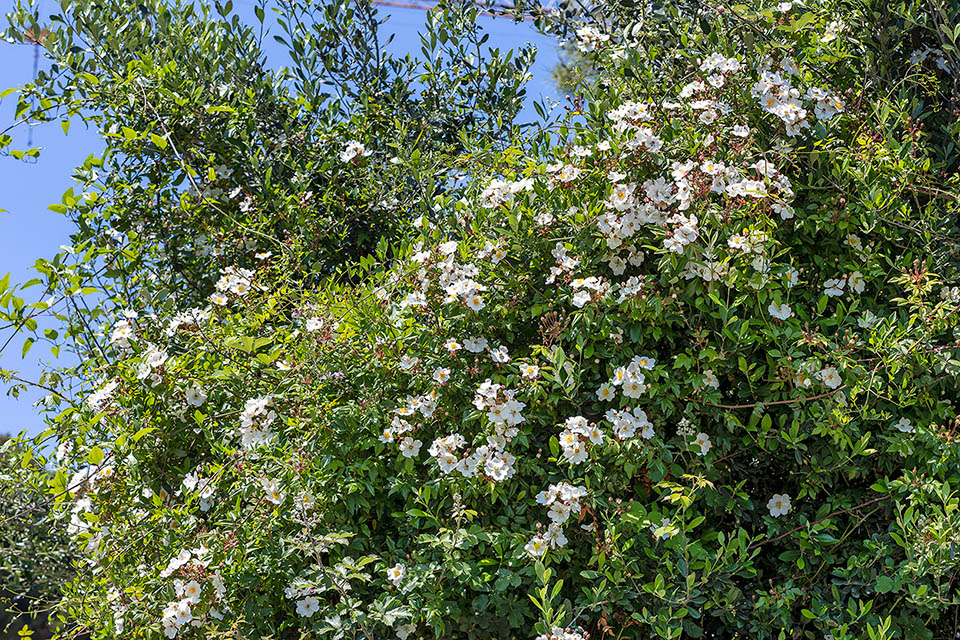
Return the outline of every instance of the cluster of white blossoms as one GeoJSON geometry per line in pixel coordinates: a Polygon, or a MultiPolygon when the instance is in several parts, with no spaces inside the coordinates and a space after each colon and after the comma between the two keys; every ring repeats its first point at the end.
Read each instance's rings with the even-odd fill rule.
{"type": "Polygon", "coordinates": [[[686,246],[695,242],[699,236],[698,218],[694,215],[687,216],[677,213],[670,217],[667,221],[669,228],[668,234],[664,241],[664,248],[668,251],[679,254],[683,253],[686,246]]]}
{"type": "Polygon", "coordinates": [[[315,594],[316,590],[313,586],[305,585],[290,585],[284,589],[284,594],[287,599],[296,601],[296,611],[298,615],[308,618],[313,616],[320,609],[320,603],[315,594]]]}
{"type": "Polygon", "coordinates": [[[495,482],[501,482],[511,477],[515,472],[515,457],[504,448],[518,433],[517,425],[525,421],[522,412],[526,404],[516,399],[514,392],[488,379],[476,390],[473,405],[484,413],[493,431],[486,436],[486,443],[476,448],[468,455],[461,458],[458,451],[466,445],[466,440],[457,433],[434,440],[429,449],[430,455],[436,458],[440,470],[444,473],[458,472],[466,478],[480,474],[495,482]]]}
{"type": "Polygon", "coordinates": [[[667,220],[667,214],[653,202],[667,203],[673,199],[674,187],[661,178],[654,180],[647,180],[640,189],[633,183],[616,182],[612,186],[611,194],[606,204],[607,210],[596,218],[597,228],[604,237],[608,248],[615,252],[611,258],[617,257],[621,249],[629,251],[631,256],[639,251],[633,244],[623,244],[640,232],[644,224],[659,227],[667,220]]]}
{"type": "Polygon", "coordinates": [[[126,350],[130,348],[129,340],[136,338],[136,322],[137,314],[133,311],[127,311],[124,318],[117,321],[114,325],[110,339],[112,344],[116,347],[122,350],[126,350]]]}
{"type": "MultiPolygon", "coordinates": [[[[597,226],[611,250],[625,249],[633,253],[637,249],[629,242],[645,225],[665,231],[664,248],[669,252],[681,254],[700,237],[700,222],[697,216],[683,214],[696,198],[713,193],[727,197],[756,199],[776,196],[773,207],[785,221],[793,216],[793,209],[784,201],[794,196],[789,180],[765,160],[741,167],[715,160],[699,160],[673,161],[669,178],[663,176],[649,178],[639,185],[626,180],[626,174],[610,171],[611,191],[606,204],[607,210],[597,217],[597,226]],[[750,174],[749,169],[755,169],[760,175],[750,174]]],[[[743,65],[736,59],[714,54],[702,62],[701,71],[710,74],[706,81],[694,80],[680,90],[681,103],[665,101],[662,108],[674,111],[686,104],[698,117],[700,124],[710,126],[733,109],[720,100],[697,96],[718,91],[726,85],[728,76],[742,71],[743,65]]],[[[650,103],[629,101],[606,114],[614,123],[614,131],[629,138],[620,142],[624,153],[662,152],[663,142],[648,125],[655,119],[655,108],[650,103]]],[[[722,276],[719,259],[711,255],[698,265],[688,265],[689,274],[710,281],[722,276]]],[[[831,117],[842,109],[835,97],[815,88],[809,94],[823,118],[831,117]]],[[[783,91],[790,95],[792,87],[786,88],[779,77],[765,70],[755,87],[761,97],[783,91]]],[[[607,258],[617,275],[623,273],[626,263],[616,252],[607,258]]],[[[749,136],[749,128],[734,123],[728,133],[735,137],[749,136]]],[[[564,171],[574,179],[579,175],[577,166],[570,166],[564,171]]],[[[776,97],[778,113],[788,114],[789,109],[776,97]]],[[[708,133],[707,145],[714,141],[714,133],[708,133]]],[[[802,119],[795,119],[794,125],[801,126],[802,119]]],[[[608,150],[609,142],[605,141],[601,143],[608,150]]]]}
{"type": "Polygon", "coordinates": [[[514,391],[507,389],[501,384],[493,383],[488,377],[477,389],[472,403],[478,410],[486,412],[486,417],[495,428],[497,436],[508,440],[517,434],[516,426],[525,421],[522,412],[526,404],[516,399],[514,391]]]}
{"type": "Polygon", "coordinates": [[[474,279],[479,273],[478,267],[471,263],[457,264],[454,257],[458,247],[456,241],[450,241],[440,245],[439,250],[445,257],[435,265],[439,271],[438,284],[446,295],[444,302],[449,303],[459,299],[463,305],[474,311],[480,311],[485,305],[483,299],[480,294],[488,288],[474,279]]]}
{"type": "MultiPolygon", "coordinates": [[[[581,416],[576,416],[567,419],[559,438],[563,453],[564,459],[572,464],[580,464],[588,459],[588,445],[596,445],[603,442],[603,433],[595,423],[591,423],[581,416]]],[[[642,439],[652,439],[656,433],[644,410],[637,408],[631,409],[627,408],[622,410],[610,409],[605,414],[605,418],[612,424],[614,436],[619,440],[623,441],[633,438],[639,430],[642,439]]]]}
{"type": "Polygon", "coordinates": [[[227,295],[229,293],[239,297],[247,295],[253,289],[253,281],[254,271],[249,269],[231,266],[221,270],[220,278],[215,285],[216,291],[208,298],[212,303],[221,306],[228,304],[229,299],[227,295]]]}
{"type": "Polygon", "coordinates": [[[588,460],[588,444],[600,444],[603,440],[603,434],[596,424],[589,422],[584,416],[574,416],[566,419],[564,427],[559,436],[559,440],[564,460],[572,464],[579,464],[588,460]]]}
{"type": "Polygon", "coordinates": [[[536,498],[538,504],[548,507],[548,516],[551,521],[544,533],[537,533],[525,546],[526,551],[534,556],[541,556],[549,548],[560,548],[566,545],[568,541],[563,532],[563,526],[573,513],[579,515],[581,508],[580,499],[587,495],[587,489],[582,486],[575,486],[565,482],[550,485],[548,489],[539,493],[536,498]]]}
{"type": "Polygon", "coordinates": [[[87,401],[87,406],[96,411],[102,410],[112,399],[115,391],[119,385],[118,381],[114,380],[106,383],[88,396],[87,401]]]}
{"type": "Polygon", "coordinates": [[[137,379],[149,383],[151,386],[155,386],[161,382],[159,370],[167,361],[168,357],[166,350],[153,345],[149,345],[144,352],[137,370],[137,379]]]}
{"type": "Polygon", "coordinates": [[[365,145],[355,140],[351,140],[346,143],[344,148],[339,155],[340,160],[343,162],[358,162],[363,158],[370,156],[372,151],[366,148],[365,145]]]}
{"type": "Polygon", "coordinates": [[[650,371],[654,368],[656,361],[653,357],[639,355],[634,357],[628,365],[619,367],[615,369],[611,378],[608,382],[600,386],[597,392],[598,399],[610,401],[616,399],[615,388],[619,387],[624,397],[635,399],[640,397],[647,390],[646,379],[644,370],[650,371]]]}
{"type": "Polygon", "coordinates": [[[587,25],[576,29],[577,46],[580,51],[585,53],[594,51],[602,44],[610,40],[610,35],[601,32],[596,26],[591,25],[587,25]]]}
{"type": "Polygon", "coordinates": [[[650,127],[642,126],[636,128],[631,137],[624,141],[623,145],[624,149],[635,153],[642,152],[646,152],[652,154],[659,154],[664,144],[662,138],[655,133],[650,127]]]}
{"type": "Polygon", "coordinates": [[[611,287],[602,277],[596,276],[591,276],[586,278],[576,278],[571,282],[571,286],[575,291],[572,297],[573,304],[578,308],[584,307],[591,299],[595,294],[597,298],[603,297],[611,287]]]}
{"type": "MultiPolygon", "coordinates": [[[[617,304],[621,304],[635,296],[639,295],[643,291],[645,284],[645,278],[642,276],[632,276],[619,285],[617,292],[617,304]]],[[[601,397],[601,399],[610,399],[601,397]]]]}
{"type": "Polygon", "coordinates": [[[937,68],[947,73],[952,73],[953,71],[948,62],[945,54],[943,50],[930,47],[925,47],[927,48],[914,50],[909,57],[910,64],[923,64],[928,58],[932,57],[937,68]]]}
{"type": "Polygon", "coordinates": [[[941,300],[955,303],[960,302],[960,286],[943,286],[940,291],[940,296],[941,300]]]}
{"type": "Polygon", "coordinates": [[[473,456],[468,456],[463,459],[459,458],[459,451],[467,444],[465,439],[460,433],[455,433],[435,439],[429,448],[428,453],[436,459],[439,469],[446,474],[457,470],[465,477],[471,477],[475,475],[477,465],[479,461],[473,456]]]}
{"type": "MultiPolygon", "coordinates": [[[[394,413],[399,416],[406,417],[415,416],[418,412],[425,418],[429,418],[436,412],[439,394],[435,389],[425,394],[414,396],[412,395],[407,397],[403,406],[394,409],[394,413]]],[[[406,432],[410,428],[401,428],[407,423],[392,423],[391,427],[400,428],[400,431],[393,435],[398,435],[406,432]]]]}
{"type": "Polygon", "coordinates": [[[581,168],[573,164],[560,162],[561,163],[549,164],[546,167],[547,177],[547,186],[551,188],[562,187],[571,187],[584,171],[581,168]]]}
{"type": "Polygon", "coordinates": [[[204,623],[206,616],[220,620],[223,620],[223,612],[213,606],[217,602],[222,600],[227,588],[219,571],[207,574],[205,570],[210,564],[209,550],[204,547],[191,550],[183,550],[176,556],[170,559],[165,569],[159,573],[161,577],[166,578],[184,569],[192,569],[207,577],[202,584],[197,578],[186,580],[178,578],[173,580],[173,584],[176,600],[168,602],[161,614],[161,629],[166,637],[175,638],[186,624],[199,627],[204,623]],[[205,583],[209,584],[206,613],[197,616],[194,608],[202,602],[205,583]]]}
{"type": "Polygon", "coordinates": [[[205,309],[194,308],[180,313],[174,316],[169,322],[164,332],[167,337],[173,337],[182,327],[193,327],[202,322],[209,320],[212,314],[209,308],[205,309]]]}
{"type": "MultiPolygon", "coordinates": [[[[660,154],[664,144],[663,139],[647,124],[653,119],[654,115],[651,105],[644,102],[628,101],[620,106],[607,112],[607,117],[613,121],[613,130],[623,137],[622,148],[626,151],[636,154],[641,153],[660,154]]],[[[619,210],[625,210],[629,206],[623,201],[632,197],[633,185],[625,185],[626,189],[631,193],[615,192],[608,203],[619,210]]],[[[603,141],[597,144],[597,151],[608,151],[611,147],[610,141],[603,141]]],[[[620,182],[615,177],[611,175],[611,182],[620,182]]]]}
{"type": "MultiPolygon", "coordinates": [[[[766,243],[770,240],[768,233],[755,229],[750,229],[730,236],[727,241],[727,245],[730,250],[747,254],[752,254],[759,255],[764,252],[766,243]]],[[[758,262],[757,265],[762,267],[764,265],[758,262]]]]}
{"type": "Polygon", "coordinates": [[[182,626],[194,621],[191,608],[193,601],[189,598],[182,598],[180,600],[168,603],[162,613],[161,624],[164,635],[168,638],[173,638],[177,636],[182,626]]]}
{"type": "MultiPolygon", "coordinates": [[[[390,426],[380,432],[380,442],[387,444],[394,442],[398,444],[402,456],[406,458],[415,458],[420,455],[420,449],[424,443],[409,435],[405,435],[413,429],[410,423],[399,416],[394,416],[390,426]]],[[[428,396],[422,396],[413,399],[419,401],[413,408],[409,404],[400,410],[411,413],[416,411],[418,407],[422,406],[425,399],[435,406],[436,401],[428,396]]]]}
{"type": "Polygon", "coordinates": [[[721,278],[726,275],[728,271],[726,262],[722,263],[712,253],[707,253],[698,260],[689,260],[683,270],[683,279],[690,280],[694,278],[699,278],[705,282],[713,282],[721,278]]]}
{"type": "Polygon", "coordinates": [[[273,436],[270,427],[276,419],[276,412],[269,406],[272,399],[271,396],[263,396],[247,400],[240,416],[240,425],[239,430],[242,445],[245,449],[250,450],[267,444],[273,436]]]}
{"type": "Polygon", "coordinates": [[[653,120],[653,114],[650,103],[637,101],[628,101],[606,113],[607,117],[614,122],[614,128],[619,131],[625,131],[641,127],[645,123],[653,120]]]}
{"type": "Polygon", "coordinates": [[[843,275],[836,278],[827,279],[823,284],[823,294],[832,297],[839,297],[844,295],[845,288],[849,287],[848,291],[857,294],[863,293],[866,287],[866,282],[862,274],[858,271],[854,271],[849,274],[843,275]]]}
{"type": "Polygon", "coordinates": [[[583,635],[580,633],[554,626],[549,633],[539,635],[536,640],[585,640],[583,635]]]}
{"type": "MultiPolygon", "coordinates": [[[[405,420],[398,416],[394,416],[390,426],[383,429],[379,437],[380,442],[387,443],[393,443],[400,437],[412,430],[412,426],[405,420]]],[[[407,411],[407,406],[401,409],[407,411]]]]}
{"type": "Polygon", "coordinates": [[[201,470],[199,467],[192,472],[186,475],[182,483],[184,491],[191,494],[195,494],[199,501],[198,506],[202,512],[207,512],[212,508],[213,504],[212,499],[216,491],[216,484],[213,477],[208,478],[201,476],[201,470]]]}
{"type": "Polygon", "coordinates": [[[817,118],[827,120],[844,111],[844,103],[840,98],[821,88],[812,87],[804,95],[792,84],[787,76],[801,74],[792,58],[784,58],[780,63],[780,71],[772,71],[772,62],[767,60],[760,74],[760,78],[751,88],[751,95],[758,100],[764,110],[776,116],[784,123],[786,134],[791,137],[798,135],[802,130],[810,127],[807,110],[804,106],[802,97],[814,103],[814,113],[817,118]]]}
{"type": "MultiPolygon", "coordinates": [[[[458,247],[457,241],[448,241],[436,247],[437,256],[432,251],[424,250],[421,243],[415,246],[412,262],[422,264],[430,260],[438,273],[437,284],[445,295],[443,302],[448,303],[459,300],[463,305],[475,311],[483,309],[485,305],[481,293],[488,288],[474,279],[479,273],[478,267],[472,263],[458,264],[455,257],[458,247]]],[[[433,283],[429,269],[421,267],[417,271],[418,288],[406,296],[399,306],[403,308],[411,308],[425,307],[427,303],[426,293],[433,283]]]]}
{"type": "MultiPolygon", "coordinates": [[[[514,476],[516,458],[503,448],[508,438],[494,434],[487,436],[487,442],[461,458],[459,451],[466,445],[466,441],[458,432],[434,440],[427,452],[436,459],[438,467],[442,473],[447,474],[456,471],[466,478],[482,475],[492,481],[501,482],[514,476]]],[[[506,430],[514,435],[516,428],[506,430]]]]}
{"type": "Polygon", "coordinates": [[[648,418],[646,412],[636,406],[632,411],[628,408],[622,410],[610,409],[605,413],[606,419],[611,423],[615,437],[622,441],[634,438],[638,431],[643,439],[650,439],[654,437],[655,433],[653,425],[648,418]]]}
{"type": "MultiPolygon", "coordinates": [[[[706,73],[711,73],[730,74],[739,72],[742,68],[742,64],[737,58],[727,57],[720,53],[715,52],[702,60],[699,66],[700,71],[706,73]]],[[[722,84],[716,80],[711,81],[708,77],[708,81],[713,86],[722,86],[722,84]]]]}
{"type": "Polygon", "coordinates": [[[533,191],[534,182],[532,178],[525,178],[515,181],[507,181],[494,178],[480,194],[480,204],[487,208],[495,208],[513,202],[517,195],[533,191]]]}
{"type": "MultiPolygon", "coordinates": [[[[618,276],[623,275],[629,265],[639,267],[644,261],[646,257],[643,251],[632,245],[627,245],[624,249],[627,254],[625,258],[620,255],[620,251],[608,251],[601,256],[601,260],[606,263],[614,274],[618,276]]],[[[625,286],[626,283],[622,283],[621,287],[625,286]]],[[[631,276],[631,278],[636,278],[636,276],[631,276]]]]}
{"type": "Polygon", "coordinates": [[[823,120],[828,120],[840,113],[844,111],[844,104],[842,100],[821,87],[811,87],[805,92],[804,97],[809,100],[814,102],[814,113],[817,118],[823,120]]]}
{"type": "Polygon", "coordinates": [[[555,282],[557,277],[564,273],[572,272],[580,263],[579,259],[569,255],[569,249],[561,242],[557,242],[551,252],[557,263],[556,266],[551,266],[550,270],[550,274],[546,280],[547,285],[555,282]]]}
{"type": "Polygon", "coordinates": [[[794,211],[783,200],[792,198],[795,194],[791,181],[770,162],[765,160],[760,160],[744,168],[742,173],[738,171],[727,167],[723,167],[723,174],[715,174],[711,187],[711,191],[718,191],[721,187],[725,195],[732,198],[741,197],[750,197],[755,199],[773,197],[782,198],[771,202],[771,208],[784,220],[790,220],[794,215],[794,211]],[[758,175],[749,173],[753,169],[758,175]]]}
{"type": "MultiPolygon", "coordinates": [[[[382,430],[379,440],[384,443],[393,443],[397,441],[400,453],[405,457],[412,458],[418,457],[423,443],[419,440],[405,434],[412,430],[412,426],[405,420],[395,415],[390,426],[382,430]]],[[[403,408],[405,412],[410,410],[409,405],[403,408]]]]}

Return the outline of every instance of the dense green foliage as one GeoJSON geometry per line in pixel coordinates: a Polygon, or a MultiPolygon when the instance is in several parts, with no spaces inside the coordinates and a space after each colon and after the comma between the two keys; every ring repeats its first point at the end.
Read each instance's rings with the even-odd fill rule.
{"type": "Polygon", "coordinates": [[[21,453],[7,436],[0,436],[0,638],[14,638],[25,625],[30,629],[42,631],[34,638],[49,637],[49,633],[42,635],[47,625],[47,614],[56,606],[61,588],[73,577],[70,559],[72,555],[68,538],[59,527],[52,526],[51,513],[43,495],[26,490],[18,480],[20,469],[21,453]]]}
{"type": "MultiPolygon", "coordinates": [[[[442,7],[429,15],[424,59],[381,62],[372,9],[363,3],[277,4],[293,66],[276,77],[264,72],[259,33],[230,20],[228,7],[207,13],[159,2],[105,34],[97,2],[68,4],[44,44],[59,66],[22,94],[48,100],[44,109],[83,113],[106,134],[110,150],[81,171],[83,195],[67,194],[62,207],[79,224],[73,253],[39,264],[46,306],[2,301],[8,321],[30,331],[30,314],[52,309],[64,323],[82,364],[50,375],[49,429],[22,458],[22,484],[47,491],[83,559],[58,608],[69,629],[96,637],[455,638],[945,638],[957,635],[960,520],[958,212],[957,8],[876,2],[762,3],[730,7],[680,1],[659,7],[572,4],[536,19],[542,29],[572,38],[589,67],[565,116],[527,128],[514,124],[529,58],[484,57],[474,9],[442,7]],[[73,46],[94,36],[109,55],[73,46]],[[39,447],[53,436],[59,443],[56,458],[39,447]],[[415,90],[403,81],[411,69],[422,70],[415,90]]],[[[14,24],[42,26],[24,10],[14,24]]]]}

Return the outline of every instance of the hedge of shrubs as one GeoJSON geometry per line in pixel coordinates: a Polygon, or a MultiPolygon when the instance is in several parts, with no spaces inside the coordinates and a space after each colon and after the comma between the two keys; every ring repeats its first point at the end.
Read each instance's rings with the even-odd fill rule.
{"type": "MultiPolygon", "coordinates": [[[[663,7],[611,6],[603,23],[564,5],[540,26],[571,29],[597,80],[581,87],[562,117],[500,135],[464,132],[456,149],[389,143],[351,120],[323,139],[324,165],[301,167],[339,178],[249,189],[243,157],[179,152],[166,158],[188,180],[163,192],[171,209],[236,221],[203,229],[213,250],[189,255],[197,282],[150,280],[148,273],[169,258],[162,250],[143,258],[141,275],[120,274],[102,305],[77,385],[50,398],[50,432],[60,442],[55,457],[36,450],[22,465],[48,492],[83,558],[59,605],[64,621],[93,637],[458,638],[945,638],[957,633],[958,444],[957,138],[955,33],[938,4],[925,9],[879,2],[765,3],[758,0],[729,8],[672,2],[663,7]],[[272,211],[328,212],[346,202],[390,211],[390,229],[336,269],[336,249],[314,224],[270,226],[272,211]],[[406,199],[385,202],[394,186],[406,199]]],[[[178,146],[159,118],[126,136],[167,149],[178,146]]],[[[110,233],[146,252],[150,236],[135,225],[110,233]]],[[[88,220],[107,212],[92,197],[74,203],[88,220]]],[[[247,115],[232,107],[212,111],[238,127],[247,115]]]]}

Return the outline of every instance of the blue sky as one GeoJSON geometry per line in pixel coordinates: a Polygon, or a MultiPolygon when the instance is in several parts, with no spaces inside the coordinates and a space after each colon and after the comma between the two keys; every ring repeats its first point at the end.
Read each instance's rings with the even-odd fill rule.
{"type": "MultiPolygon", "coordinates": [[[[98,133],[74,122],[66,136],[57,122],[32,128],[32,146],[41,148],[40,156],[33,162],[23,162],[10,157],[0,157],[0,208],[7,211],[0,214],[0,277],[10,271],[12,282],[23,282],[34,277],[30,267],[38,257],[50,257],[57,252],[59,245],[68,244],[72,226],[66,218],[49,210],[48,205],[60,202],[61,194],[75,184],[71,177],[75,167],[91,154],[99,155],[104,148],[98,133]]],[[[527,42],[536,44],[539,51],[528,91],[528,105],[544,97],[557,98],[558,94],[550,79],[550,73],[558,57],[553,39],[538,34],[527,23],[517,24],[508,19],[483,17],[482,25],[490,34],[488,45],[504,51],[527,42]]],[[[43,424],[32,405],[42,394],[30,391],[17,399],[7,396],[5,387],[0,395],[0,433],[17,433],[23,429],[34,435],[43,430],[43,424]]],[[[383,13],[391,15],[382,32],[397,34],[389,48],[392,52],[417,54],[420,49],[419,32],[423,29],[424,14],[421,10],[383,7],[383,13]]],[[[30,82],[33,77],[34,48],[0,41],[0,91],[30,82]]],[[[17,370],[22,377],[35,380],[39,375],[42,361],[51,361],[50,351],[38,343],[24,360],[20,356],[20,342],[12,345],[0,357],[0,368],[17,370]]],[[[14,93],[0,102],[0,131],[13,123],[16,98],[14,93]]],[[[269,64],[278,67],[288,62],[286,53],[270,39],[265,39],[269,64]]],[[[234,5],[242,18],[253,20],[253,0],[235,0],[234,5]]],[[[21,126],[12,131],[15,149],[27,149],[27,127],[21,126]]],[[[12,8],[12,0],[0,0],[0,15],[12,8]]],[[[522,117],[534,119],[533,109],[528,106],[522,117]]],[[[40,66],[45,64],[41,53],[40,66]]]]}

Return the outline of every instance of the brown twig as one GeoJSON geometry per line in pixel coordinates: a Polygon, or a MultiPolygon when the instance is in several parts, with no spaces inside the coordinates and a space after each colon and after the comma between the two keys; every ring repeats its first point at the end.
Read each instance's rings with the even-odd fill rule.
{"type": "Polygon", "coordinates": [[[786,537],[793,533],[811,525],[815,525],[836,515],[850,512],[890,498],[890,493],[849,508],[835,511],[820,519],[791,529],[775,537],[757,542],[749,546],[747,550],[750,550],[786,537]]]}
{"type": "Polygon", "coordinates": [[[733,405],[704,402],[702,403],[709,406],[728,409],[740,409],[753,408],[760,406],[782,405],[813,401],[831,396],[845,389],[849,385],[843,385],[831,391],[808,397],[797,398],[786,400],[779,400],[775,401],[733,405]]]}

